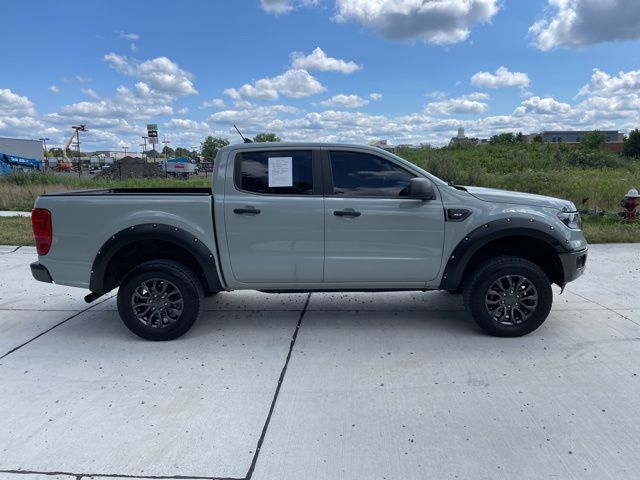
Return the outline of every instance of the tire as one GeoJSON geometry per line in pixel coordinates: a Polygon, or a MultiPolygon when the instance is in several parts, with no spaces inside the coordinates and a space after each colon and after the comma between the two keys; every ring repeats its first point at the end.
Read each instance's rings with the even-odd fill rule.
{"type": "Polygon", "coordinates": [[[139,265],[125,277],[119,288],[117,302],[119,314],[125,325],[134,333],[144,339],[154,341],[163,341],[175,339],[186,333],[193,325],[199,315],[203,296],[203,287],[195,274],[181,263],[169,260],[154,260],[139,265]]]}
{"type": "Polygon", "coordinates": [[[488,334],[501,337],[517,337],[525,335],[537,329],[546,319],[551,309],[553,298],[550,281],[544,271],[530,261],[514,256],[499,256],[491,259],[481,264],[473,273],[464,293],[465,306],[477,324],[488,334]]]}

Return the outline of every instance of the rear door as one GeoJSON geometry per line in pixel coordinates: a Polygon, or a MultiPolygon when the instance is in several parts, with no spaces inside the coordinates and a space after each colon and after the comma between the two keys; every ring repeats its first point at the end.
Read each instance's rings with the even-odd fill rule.
{"type": "Polygon", "coordinates": [[[227,242],[232,271],[236,281],[244,283],[279,284],[321,283],[323,279],[324,241],[324,212],[321,185],[321,160],[319,150],[300,149],[262,150],[239,152],[233,161],[234,179],[232,188],[226,187],[224,205],[227,242]]]}
{"type": "Polygon", "coordinates": [[[329,180],[325,186],[325,270],[324,279],[326,283],[355,283],[383,282],[387,288],[392,283],[423,283],[436,277],[440,268],[444,236],[444,216],[442,202],[436,187],[436,199],[429,202],[406,197],[409,180],[417,175],[400,164],[386,157],[369,153],[335,149],[325,154],[324,174],[329,180]]]}

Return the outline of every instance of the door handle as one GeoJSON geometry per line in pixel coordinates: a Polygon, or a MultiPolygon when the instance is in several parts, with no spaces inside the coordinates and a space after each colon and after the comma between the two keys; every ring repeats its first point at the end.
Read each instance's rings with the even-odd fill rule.
{"type": "Polygon", "coordinates": [[[361,216],[361,212],[360,212],[350,209],[346,210],[338,210],[333,212],[334,215],[340,217],[357,217],[361,216]]]}
{"type": "Polygon", "coordinates": [[[254,215],[260,214],[261,211],[252,207],[247,207],[249,208],[237,208],[233,210],[235,214],[239,214],[241,215],[245,214],[254,215]]]}

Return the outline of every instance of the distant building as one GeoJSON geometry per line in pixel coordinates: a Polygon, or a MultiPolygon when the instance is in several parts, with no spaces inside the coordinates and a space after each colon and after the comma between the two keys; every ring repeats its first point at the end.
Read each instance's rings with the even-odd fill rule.
{"type": "MultiPolygon", "coordinates": [[[[532,143],[536,137],[541,136],[543,143],[559,143],[578,146],[588,134],[594,130],[584,131],[574,130],[576,131],[544,131],[540,133],[529,134],[525,136],[527,142],[532,143]]],[[[601,150],[616,153],[621,153],[624,149],[624,134],[619,131],[606,131],[601,131],[604,137],[604,141],[600,148],[601,150]]]]}
{"type": "Polygon", "coordinates": [[[378,140],[370,140],[368,143],[369,146],[377,147],[388,151],[393,151],[394,147],[388,143],[389,142],[385,139],[382,139],[378,140]]]}
{"type": "Polygon", "coordinates": [[[481,143],[480,139],[467,137],[465,134],[464,128],[458,128],[457,136],[451,138],[450,143],[449,141],[449,146],[460,145],[476,145],[481,143]]]}
{"type": "Polygon", "coordinates": [[[128,155],[121,151],[96,151],[91,155],[94,156],[100,156],[109,157],[115,160],[119,160],[131,154],[131,152],[130,151],[128,155]]]}
{"type": "Polygon", "coordinates": [[[16,156],[34,159],[41,161],[45,160],[44,159],[43,141],[24,139],[10,138],[0,137],[0,153],[10,154],[16,156]]]}
{"type": "MultiPolygon", "coordinates": [[[[527,135],[526,137],[528,141],[532,141],[535,136],[540,135],[542,138],[544,143],[580,143],[586,135],[593,131],[577,131],[544,131],[538,134],[527,135]]],[[[605,138],[604,143],[609,143],[624,142],[624,136],[622,132],[616,131],[601,131],[605,138]]]]}

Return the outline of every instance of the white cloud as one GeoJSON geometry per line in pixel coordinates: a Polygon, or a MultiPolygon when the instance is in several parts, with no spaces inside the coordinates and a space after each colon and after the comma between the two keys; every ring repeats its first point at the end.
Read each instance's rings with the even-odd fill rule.
{"type": "Polygon", "coordinates": [[[135,42],[133,42],[130,44],[130,48],[132,52],[137,52],[139,50],[135,42]]]}
{"type": "Polygon", "coordinates": [[[263,10],[267,12],[272,14],[277,15],[288,13],[299,6],[313,6],[317,5],[319,0],[260,0],[260,4],[263,10]]]}
{"type": "Polygon", "coordinates": [[[563,115],[569,113],[571,109],[570,105],[566,103],[558,101],[550,97],[542,98],[538,96],[533,96],[521,102],[521,106],[514,111],[514,116],[522,116],[527,114],[544,115],[563,115]]]}
{"type": "Polygon", "coordinates": [[[173,100],[171,96],[157,92],[143,82],[137,82],[133,89],[121,86],[116,89],[116,93],[113,97],[93,102],[80,102],[62,106],[57,115],[89,124],[99,121],[104,125],[118,124],[120,120],[126,121],[133,120],[145,120],[151,117],[162,115],[170,115],[174,112],[171,104],[173,100]]]}
{"type": "Polygon", "coordinates": [[[139,34],[131,32],[129,33],[122,31],[118,31],[119,38],[128,40],[135,41],[139,40],[141,38],[139,34]]]}
{"type": "Polygon", "coordinates": [[[356,108],[361,107],[367,105],[369,101],[357,95],[353,94],[345,95],[347,94],[338,94],[326,100],[319,102],[320,105],[330,107],[335,107],[356,108]]]}
{"type": "Polygon", "coordinates": [[[578,92],[577,97],[593,95],[604,96],[627,95],[640,93],[640,70],[636,70],[627,72],[619,72],[615,77],[598,69],[594,69],[590,82],[582,87],[578,92]]]}
{"type": "Polygon", "coordinates": [[[34,105],[28,97],[14,92],[10,89],[0,89],[0,133],[13,136],[28,136],[33,137],[35,132],[42,132],[46,127],[40,120],[36,118],[37,113],[34,105]]]}
{"type": "Polygon", "coordinates": [[[369,96],[372,100],[377,101],[381,99],[383,95],[381,93],[377,93],[373,92],[375,93],[370,93],[369,96]]]}
{"type": "Polygon", "coordinates": [[[34,105],[28,97],[15,93],[10,89],[0,89],[0,115],[7,116],[14,115],[29,116],[35,114],[35,110],[34,105]]]}
{"type": "Polygon", "coordinates": [[[268,13],[277,14],[282,14],[290,11],[294,8],[289,0],[260,0],[261,7],[268,13]]]}
{"type": "Polygon", "coordinates": [[[469,37],[471,28],[475,24],[489,22],[500,8],[499,0],[336,0],[337,21],[353,20],[374,29],[385,38],[397,40],[410,40],[417,39],[436,44],[449,44],[462,42],[469,37]]]}
{"type": "Polygon", "coordinates": [[[0,131],[3,135],[33,137],[34,132],[39,132],[47,133],[45,125],[39,120],[35,118],[19,116],[15,117],[11,116],[0,116],[0,131]]]}
{"type": "Polygon", "coordinates": [[[198,93],[194,86],[192,81],[193,75],[179,67],[176,63],[164,56],[158,57],[142,62],[138,62],[112,52],[104,56],[103,60],[107,62],[110,67],[123,74],[135,77],[143,81],[153,89],[166,94],[175,95],[188,95],[198,93]]]}
{"type": "Polygon", "coordinates": [[[80,75],[76,75],[75,78],[77,82],[84,83],[91,82],[93,79],[90,77],[85,77],[80,75]]]}
{"type": "Polygon", "coordinates": [[[213,107],[216,108],[221,108],[225,107],[225,103],[223,99],[218,98],[214,98],[212,99],[204,102],[197,108],[201,109],[213,107]]]}
{"type": "Polygon", "coordinates": [[[620,72],[615,76],[595,68],[589,83],[580,88],[575,98],[582,101],[576,107],[585,122],[594,122],[594,119],[627,121],[636,127],[640,120],[640,70],[625,72],[620,72]]]}
{"type": "Polygon", "coordinates": [[[56,85],[52,85],[48,87],[48,91],[52,92],[53,93],[59,93],[60,89],[56,85]]]}
{"type": "Polygon", "coordinates": [[[541,50],[546,51],[561,47],[566,47],[570,48],[583,47],[602,42],[640,39],[640,2],[636,0],[548,0],[547,14],[541,19],[535,22],[529,29],[529,33],[537,47],[541,50]]]}
{"type": "Polygon", "coordinates": [[[514,87],[527,88],[531,82],[527,73],[519,72],[512,72],[502,65],[493,73],[484,71],[478,72],[471,77],[471,84],[478,87],[489,88],[514,87]]]}
{"type": "Polygon", "coordinates": [[[217,124],[229,126],[236,123],[241,125],[241,129],[254,129],[262,131],[282,128],[283,123],[279,116],[297,113],[298,109],[294,107],[278,104],[279,105],[261,106],[252,106],[246,109],[228,110],[217,112],[208,117],[207,121],[217,124]]]}
{"type": "Polygon", "coordinates": [[[291,69],[282,74],[275,77],[259,79],[252,84],[246,84],[238,88],[229,88],[224,90],[224,93],[234,100],[240,100],[248,98],[252,98],[266,100],[274,100],[278,99],[280,95],[292,98],[301,98],[317,94],[327,90],[322,84],[305,70],[301,69],[291,69]]]}
{"type": "Polygon", "coordinates": [[[205,122],[200,121],[196,121],[189,119],[171,119],[170,121],[165,123],[165,126],[170,129],[196,130],[205,131],[210,130],[209,125],[205,122]]]}
{"type": "Polygon", "coordinates": [[[485,112],[488,108],[486,101],[490,97],[484,93],[475,92],[470,94],[459,97],[428,103],[426,108],[426,112],[431,115],[442,116],[448,116],[454,114],[480,114],[485,112]]]}
{"type": "Polygon", "coordinates": [[[310,54],[306,55],[301,52],[295,52],[291,53],[292,63],[292,67],[296,69],[327,71],[334,71],[346,74],[350,74],[363,68],[352,61],[347,61],[330,57],[318,46],[310,54]]]}
{"type": "Polygon", "coordinates": [[[82,89],[82,92],[86,95],[96,99],[100,97],[99,96],[96,91],[90,88],[85,88],[87,89],[82,89]]]}
{"type": "Polygon", "coordinates": [[[183,107],[178,110],[178,113],[182,115],[188,114],[189,112],[190,111],[188,107],[183,107]]]}

